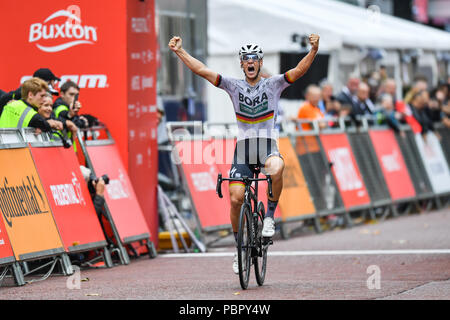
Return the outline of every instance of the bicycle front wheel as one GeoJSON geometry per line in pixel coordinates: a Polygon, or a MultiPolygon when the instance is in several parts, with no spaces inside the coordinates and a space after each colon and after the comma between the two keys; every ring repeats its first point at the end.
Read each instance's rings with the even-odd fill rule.
{"type": "Polygon", "coordinates": [[[251,224],[250,207],[244,203],[241,208],[240,215],[238,235],[238,253],[239,275],[240,283],[243,290],[247,289],[249,280],[251,263],[251,243],[252,239],[251,228],[251,224]]]}
{"type": "Polygon", "coordinates": [[[255,242],[257,254],[253,259],[255,271],[256,280],[259,286],[263,285],[265,279],[267,262],[267,246],[262,235],[263,223],[264,218],[265,214],[264,204],[260,201],[257,207],[257,216],[254,220],[256,237],[255,242]]]}

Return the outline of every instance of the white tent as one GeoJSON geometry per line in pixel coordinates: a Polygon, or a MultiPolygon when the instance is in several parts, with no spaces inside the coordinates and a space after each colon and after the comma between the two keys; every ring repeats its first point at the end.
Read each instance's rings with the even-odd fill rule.
{"type": "MultiPolygon", "coordinates": [[[[401,75],[399,50],[412,49],[420,49],[423,53],[420,61],[431,65],[434,74],[438,71],[434,51],[450,51],[450,33],[391,16],[380,13],[376,8],[365,9],[333,0],[260,0],[256,1],[230,0],[208,0],[208,66],[221,74],[234,77],[242,77],[237,54],[240,47],[246,43],[259,43],[265,52],[264,65],[272,73],[279,73],[279,53],[283,51],[299,51],[299,45],[291,41],[292,34],[307,35],[315,32],[320,35],[320,52],[330,53],[329,72],[329,79],[338,90],[347,75],[343,76],[343,65],[355,65],[354,73],[359,71],[359,62],[367,53],[360,49],[365,48],[384,49],[384,64],[390,65],[395,71],[395,78],[400,81],[401,75]]],[[[208,86],[207,92],[208,110],[208,120],[214,122],[234,122],[235,118],[228,96],[216,88],[208,86]]],[[[298,102],[294,102],[293,107],[298,108],[298,102]]]]}
{"type": "Polygon", "coordinates": [[[304,34],[317,33],[321,35],[321,49],[326,50],[331,50],[339,48],[344,44],[363,47],[369,47],[389,49],[413,49],[450,50],[450,33],[381,13],[375,9],[365,9],[333,0],[263,0],[253,1],[231,0],[208,0],[208,33],[209,53],[213,55],[236,52],[241,45],[248,42],[258,42],[262,44],[266,52],[277,52],[281,50],[298,49],[296,45],[292,44],[290,37],[293,33],[304,34]]]}

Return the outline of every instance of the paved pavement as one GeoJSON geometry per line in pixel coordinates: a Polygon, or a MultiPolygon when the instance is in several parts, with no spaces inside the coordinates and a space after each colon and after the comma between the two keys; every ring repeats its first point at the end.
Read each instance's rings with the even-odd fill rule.
{"type": "Polygon", "coordinates": [[[410,215],[371,224],[365,224],[347,229],[328,231],[318,235],[312,232],[300,233],[287,240],[275,239],[275,243],[270,249],[265,285],[259,288],[252,273],[248,290],[240,289],[238,276],[234,275],[231,269],[233,250],[231,246],[214,247],[206,254],[159,254],[156,259],[141,258],[131,261],[130,265],[104,269],[80,270],[80,289],[68,289],[67,284],[69,277],[53,275],[45,281],[28,284],[22,287],[13,287],[9,278],[0,289],[0,299],[95,300],[99,299],[200,300],[270,300],[274,299],[291,300],[315,299],[324,300],[382,299],[387,300],[412,299],[450,299],[450,208],[437,211],[410,215]]]}

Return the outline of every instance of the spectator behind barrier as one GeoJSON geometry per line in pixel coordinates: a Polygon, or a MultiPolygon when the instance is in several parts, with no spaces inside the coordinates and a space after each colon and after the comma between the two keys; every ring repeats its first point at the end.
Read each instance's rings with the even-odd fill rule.
{"type": "Polygon", "coordinates": [[[374,106],[373,102],[369,99],[370,89],[369,85],[363,82],[361,82],[358,86],[357,95],[356,93],[357,99],[356,103],[353,106],[352,115],[355,116],[359,115],[361,116],[366,115],[370,115],[374,113],[375,106],[374,106]]]}
{"type": "Polygon", "coordinates": [[[21,90],[22,99],[12,101],[3,107],[4,108],[0,118],[0,128],[20,128],[31,127],[36,128],[36,133],[47,132],[59,128],[61,124],[59,122],[52,119],[45,119],[37,112],[39,107],[42,105],[48,90],[48,86],[46,82],[39,78],[31,78],[23,83],[21,90]]]}
{"type": "Polygon", "coordinates": [[[72,121],[78,128],[85,128],[89,126],[89,121],[84,117],[79,115],[79,111],[82,107],[81,102],[77,100],[78,96],[80,92],[80,89],[76,83],[70,80],[69,80],[60,86],[60,97],[55,100],[53,107],[53,111],[56,118],[58,118],[72,121]]]}
{"type": "MultiPolygon", "coordinates": [[[[54,75],[50,69],[46,68],[40,68],[34,72],[33,77],[39,78],[47,82],[48,87],[52,94],[57,95],[57,92],[53,89],[58,81],[61,79],[54,75]]],[[[20,100],[22,96],[21,91],[22,85],[17,89],[9,92],[4,94],[5,95],[0,95],[0,112],[6,104],[7,104],[12,100],[20,100]]]]}
{"type": "Polygon", "coordinates": [[[396,133],[400,133],[404,138],[404,132],[400,130],[399,125],[400,127],[400,121],[403,118],[401,113],[395,110],[393,101],[393,97],[389,94],[386,93],[381,95],[379,105],[375,114],[377,122],[377,124],[381,125],[385,124],[392,128],[396,133]]]}
{"type": "Polygon", "coordinates": [[[433,90],[431,94],[430,101],[427,110],[428,117],[435,123],[443,121],[443,109],[449,102],[450,93],[449,90],[449,85],[446,83],[441,81],[438,86],[438,87],[433,90]]]}
{"type": "Polygon", "coordinates": [[[396,106],[397,100],[401,100],[401,97],[397,97],[396,89],[397,91],[396,81],[392,78],[387,78],[382,84],[380,87],[379,93],[379,97],[381,97],[382,94],[388,94],[392,96],[394,108],[396,106]]]}
{"type": "Polygon", "coordinates": [[[442,108],[442,122],[449,130],[450,128],[450,103],[447,104],[447,105],[442,108]]]}
{"type": "Polygon", "coordinates": [[[39,107],[38,112],[43,118],[48,119],[52,119],[56,121],[61,123],[61,124],[57,130],[59,131],[63,131],[65,132],[60,132],[63,136],[67,136],[67,132],[70,131],[75,136],[78,129],[75,124],[71,121],[66,119],[57,119],[53,118],[55,117],[52,111],[53,111],[53,101],[51,93],[47,93],[44,98],[43,104],[39,107]]]}
{"type": "MultiPolygon", "coordinates": [[[[324,114],[319,110],[318,103],[321,97],[321,92],[320,88],[316,85],[309,85],[306,89],[305,96],[306,100],[301,106],[298,112],[297,119],[304,120],[316,120],[324,118],[324,114]]],[[[312,130],[311,125],[307,123],[301,123],[302,130],[312,130]]],[[[320,123],[320,127],[326,126],[325,123],[320,123]]]]}
{"type": "Polygon", "coordinates": [[[423,76],[419,75],[415,79],[414,83],[412,87],[406,94],[404,99],[405,103],[410,104],[414,95],[419,92],[428,90],[428,87],[427,78],[423,76]]]}
{"type": "Polygon", "coordinates": [[[433,122],[429,117],[426,110],[428,106],[429,100],[429,95],[428,91],[424,90],[420,90],[413,95],[411,99],[411,103],[410,106],[414,117],[420,124],[422,128],[421,132],[424,136],[430,131],[434,131],[434,127],[433,122]]]}
{"type": "Polygon", "coordinates": [[[333,88],[332,84],[325,79],[326,80],[324,80],[320,82],[321,94],[321,99],[318,103],[319,110],[324,114],[328,113],[327,112],[327,103],[328,103],[333,99],[331,98],[335,99],[333,95],[333,88]]]}
{"type": "Polygon", "coordinates": [[[357,92],[360,81],[359,78],[355,77],[350,77],[348,80],[347,84],[337,96],[337,100],[343,105],[344,104],[348,104],[352,106],[353,107],[355,107],[357,100],[356,94],[357,92]]]}
{"type": "Polygon", "coordinates": [[[401,114],[400,123],[404,123],[409,125],[414,133],[422,132],[422,128],[418,121],[416,120],[410,107],[410,106],[400,99],[402,98],[397,96],[396,92],[397,90],[397,86],[395,80],[391,78],[387,78],[385,82],[382,85],[380,92],[391,95],[393,100],[394,109],[401,114]]]}

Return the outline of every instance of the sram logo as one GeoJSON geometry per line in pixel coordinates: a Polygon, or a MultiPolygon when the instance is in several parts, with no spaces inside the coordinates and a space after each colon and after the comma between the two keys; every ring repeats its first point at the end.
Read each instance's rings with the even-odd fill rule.
{"type": "MultiPolygon", "coordinates": [[[[104,88],[108,87],[107,80],[107,76],[101,74],[97,75],[94,74],[90,75],[63,75],[60,77],[61,79],[60,85],[69,80],[75,82],[81,88],[104,88]]],[[[21,83],[33,77],[28,75],[22,77],[20,81],[21,83]]]]}
{"type": "Polygon", "coordinates": [[[81,24],[81,11],[79,7],[75,5],[67,7],[67,10],[60,10],[51,14],[41,23],[34,23],[30,25],[29,36],[29,42],[32,43],[36,42],[36,47],[45,52],[58,52],[82,44],[94,44],[98,40],[96,27],[84,25],[81,24]]]}

